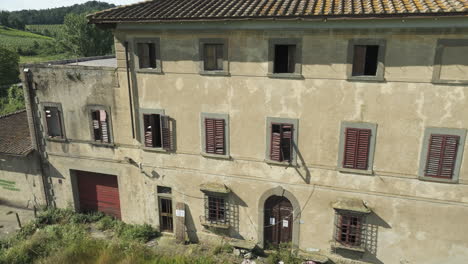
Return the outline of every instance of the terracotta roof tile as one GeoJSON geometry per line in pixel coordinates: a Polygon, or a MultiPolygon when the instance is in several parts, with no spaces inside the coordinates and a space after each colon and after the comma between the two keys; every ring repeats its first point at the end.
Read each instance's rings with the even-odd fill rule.
{"type": "Polygon", "coordinates": [[[15,155],[27,155],[33,150],[30,132],[29,129],[27,115],[26,110],[22,110],[20,111],[2,116],[0,116],[0,153],[15,155]]]}
{"type": "Polygon", "coordinates": [[[152,0],[130,5],[122,6],[98,12],[89,16],[90,21],[96,23],[112,23],[130,21],[167,21],[190,20],[224,20],[273,18],[280,19],[325,17],[350,18],[367,16],[372,17],[406,16],[429,15],[440,16],[459,15],[468,16],[468,0],[152,0]]]}

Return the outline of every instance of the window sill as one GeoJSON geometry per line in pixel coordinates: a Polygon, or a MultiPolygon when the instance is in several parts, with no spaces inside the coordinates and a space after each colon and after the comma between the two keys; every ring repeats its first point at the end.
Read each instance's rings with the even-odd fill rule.
{"type": "Polygon", "coordinates": [[[264,161],[268,164],[272,165],[288,167],[295,167],[297,165],[294,161],[292,162],[281,162],[265,159],[264,161]]]}
{"type": "Polygon", "coordinates": [[[385,82],[385,79],[383,77],[377,76],[348,76],[348,81],[358,81],[375,82],[385,82]]]}
{"type": "Polygon", "coordinates": [[[65,138],[57,138],[47,137],[47,141],[55,142],[60,143],[68,143],[67,139],[65,138]]]}
{"type": "Polygon", "coordinates": [[[271,78],[288,79],[304,79],[304,76],[302,74],[294,73],[269,73],[268,72],[267,77],[271,78]]]}
{"type": "Polygon", "coordinates": [[[437,79],[439,80],[433,80],[432,83],[435,84],[445,84],[460,85],[464,85],[468,84],[468,80],[443,80],[437,79]]]}
{"type": "Polygon", "coordinates": [[[365,249],[361,247],[356,247],[344,245],[338,242],[335,241],[331,243],[331,247],[335,249],[342,249],[352,251],[359,253],[365,253],[365,249]]]}
{"type": "Polygon", "coordinates": [[[90,145],[98,147],[102,147],[113,148],[115,147],[115,144],[113,143],[104,143],[94,142],[90,142],[90,145]]]}
{"type": "Polygon", "coordinates": [[[372,175],[374,174],[373,170],[362,170],[356,169],[344,168],[340,167],[339,169],[338,167],[338,171],[344,173],[351,173],[367,175],[372,175]]]}
{"type": "Polygon", "coordinates": [[[433,177],[423,176],[419,176],[418,179],[422,181],[432,182],[441,183],[454,184],[458,184],[458,179],[449,179],[433,177]]]}
{"type": "Polygon", "coordinates": [[[226,223],[227,224],[217,223],[212,223],[208,221],[204,220],[206,221],[202,221],[201,224],[206,227],[221,229],[229,229],[230,227],[230,225],[226,223]]]}
{"type": "Polygon", "coordinates": [[[147,73],[160,74],[164,74],[160,68],[154,69],[138,69],[140,68],[136,69],[136,72],[139,73],[147,73]]]}
{"type": "Polygon", "coordinates": [[[230,76],[230,73],[226,71],[200,71],[199,74],[205,76],[230,76]]]}
{"type": "Polygon", "coordinates": [[[165,149],[161,148],[155,148],[145,147],[141,147],[142,150],[149,152],[167,153],[169,153],[169,151],[165,149]]]}
{"type": "Polygon", "coordinates": [[[203,152],[199,153],[204,157],[208,158],[219,159],[230,160],[232,159],[230,155],[226,155],[212,154],[203,152]]]}

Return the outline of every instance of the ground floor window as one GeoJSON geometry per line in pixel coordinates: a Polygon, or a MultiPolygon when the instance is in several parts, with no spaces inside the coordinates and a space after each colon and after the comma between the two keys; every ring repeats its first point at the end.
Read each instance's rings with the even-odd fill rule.
{"type": "Polygon", "coordinates": [[[335,241],[346,246],[355,247],[361,247],[362,242],[364,234],[363,230],[365,218],[363,214],[359,214],[346,212],[336,212],[336,228],[335,237],[335,241]]]}
{"type": "Polygon", "coordinates": [[[222,225],[229,225],[229,219],[228,215],[229,215],[227,196],[212,194],[205,194],[205,223],[209,224],[222,225]]]}

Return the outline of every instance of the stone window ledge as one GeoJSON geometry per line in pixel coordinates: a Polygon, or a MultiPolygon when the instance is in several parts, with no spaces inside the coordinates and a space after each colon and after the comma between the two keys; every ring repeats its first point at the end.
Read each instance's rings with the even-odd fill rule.
{"type": "Polygon", "coordinates": [[[297,164],[294,162],[290,162],[286,161],[282,162],[274,161],[267,159],[265,159],[264,162],[270,165],[280,166],[289,167],[296,167],[297,164]]]}
{"type": "Polygon", "coordinates": [[[456,184],[458,183],[458,179],[448,179],[435,177],[419,176],[418,179],[422,181],[424,181],[440,183],[456,184]]]}
{"type": "Polygon", "coordinates": [[[224,229],[228,229],[230,228],[230,224],[224,223],[226,224],[220,223],[212,223],[206,220],[202,220],[201,224],[206,227],[209,228],[224,229]]]}
{"type": "Polygon", "coordinates": [[[227,71],[200,71],[199,74],[205,76],[226,76],[226,77],[230,76],[230,73],[227,71]]]}
{"type": "Polygon", "coordinates": [[[65,138],[59,138],[47,137],[46,140],[48,141],[60,143],[69,143],[67,139],[65,138]]]}
{"type": "Polygon", "coordinates": [[[335,241],[334,241],[332,242],[331,243],[331,247],[334,249],[342,249],[352,251],[358,253],[365,253],[365,249],[361,247],[357,246],[348,246],[335,241]]]}
{"type": "Polygon", "coordinates": [[[231,160],[233,158],[229,155],[212,154],[208,153],[202,152],[200,153],[203,157],[217,159],[231,160]]]}
{"type": "Polygon", "coordinates": [[[344,173],[351,173],[367,175],[372,175],[374,174],[373,170],[362,170],[356,169],[344,168],[340,167],[339,169],[338,167],[338,171],[344,173]]]}
{"type": "Polygon", "coordinates": [[[116,147],[116,145],[112,143],[105,143],[93,142],[88,143],[93,146],[99,147],[103,147],[112,148],[116,147]]]}
{"type": "Polygon", "coordinates": [[[162,148],[158,148],[144,147],[144,146],[140,148],[144,151],[151,152],[165,153],[169,153],[170,151],[167,150],[162,148]]]}
{"type": "Polygon", "coordinates": [[[271,78],[288,79],[304,79],[304,76],[302,74],[292,73],[269,73],[268,72],[267,77],[271,78]]]}

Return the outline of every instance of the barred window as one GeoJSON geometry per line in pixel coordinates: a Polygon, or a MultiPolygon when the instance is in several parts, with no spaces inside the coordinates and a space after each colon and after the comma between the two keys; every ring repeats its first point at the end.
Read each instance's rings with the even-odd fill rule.
{"type": "Polygon", "coordinates": [[[335,240],[341,244],[352,247],[361,247],[362,243],[364,240],[365,231],[364,233],[364,225],[365,215],[361,214],[346,213],[342,212],[337,212],[336,219],[336,229],[335,240]]]}
{"type": "Polygon", "coordinates": [[[227,200],[227,196],[220,195],[206,194],[205,197],[205,223],[209,224],[224,225],[229,225],[229,205],[227,200]]]}

